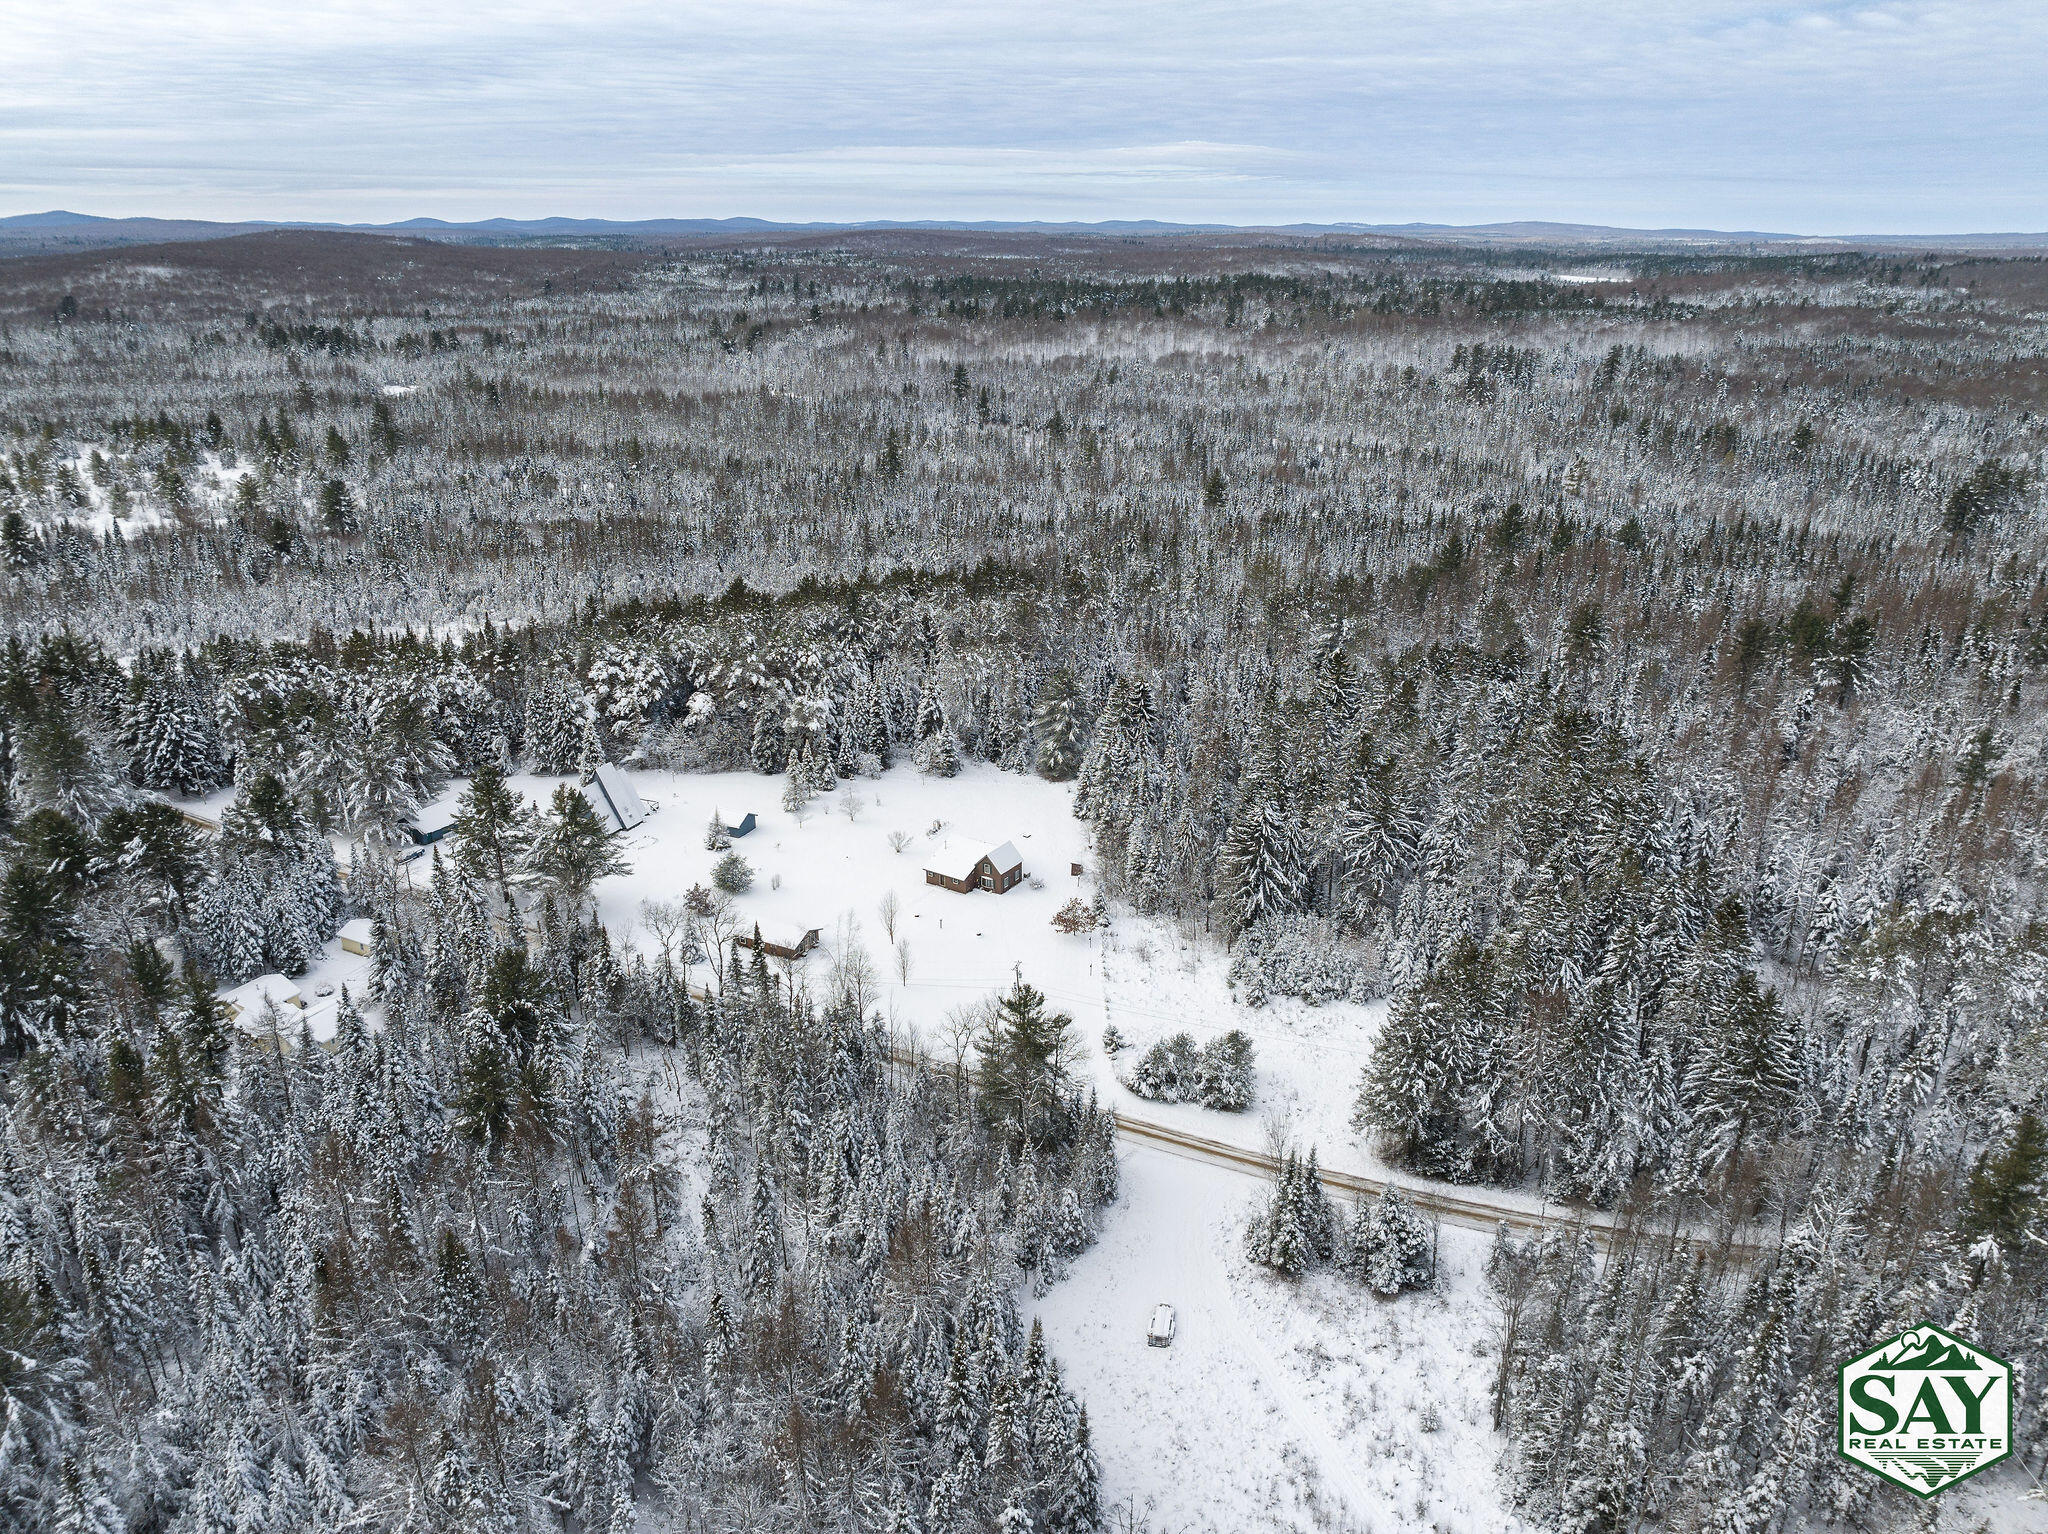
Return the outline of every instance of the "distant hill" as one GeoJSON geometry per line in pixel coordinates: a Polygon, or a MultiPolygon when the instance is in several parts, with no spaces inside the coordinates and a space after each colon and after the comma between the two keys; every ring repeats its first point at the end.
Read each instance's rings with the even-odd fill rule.
{"type": "Polygon", "coordinates": [[[2048,232],[1823,236],[1764,231],[1681,228],[1640,229],[1543,221],[1516,221],[1471,225],[1438,224],[1300,223],[1259,226],[1134,220],[1079,222],[1020,220],[896,220],[781,222],[746,217],[615,220],[559,216],[535,219],[495,218],[465,222],[422,217],[381,224],[268,221],[228,222],[150,218],[119,218],[54,210],[0,217],[0,256],[218,238],[266,230],[323,230],[394,234],[475,243],[539,240],[625,240],[760,235],[814,235],[845,231],[912,231],[1038,234],[1126,239],[1229,235],[1321,239],[1362,238],[1416,243],[1539,249],[1633,249],[1706,250],[1900,248],[1972,251],[2048,251],[2048,232]]]}

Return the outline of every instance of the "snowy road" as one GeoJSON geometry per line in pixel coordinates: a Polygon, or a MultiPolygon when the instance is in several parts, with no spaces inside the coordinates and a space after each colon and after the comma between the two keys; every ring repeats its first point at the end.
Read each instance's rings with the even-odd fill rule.
{"type": "MultiPolygon", "coordinates": [[[[1447,1224],[1490,1233],[1503,1223],[1522,1232],[1549,1230],[1581,1220],[1597,1246],[1605,1248],[1613,1227],[1612,1217],[1602,1212],[1533,1203],[1526,1195],[1510,1190],[1496,1200],[1452,1192],[1418,1178],[1395,1179],[1403,1194],[1447,1224]]],[[[1271,1181],[1280,1165],[1270,1153],[1239,1143],[1191,1133],[1187,1129],[1132,1116],[1126,1107],[1116,1106],[1118,1136],[1154,1151],[1199,1162],[1239,1175],[1271,1181]]],[[[1323,1183],[1336,1198],[1377,1197],[1389,1186],[1389,1179],[1335,1169],[1326,1164],[1319,1167],[1323,1183]]],[[[913,1049],[897,1046],[892,1055],[899,1065],[942,1071],[950,1067],[913,1049]]],[[[1207,1114],[1209,1120],[1243,1133],[1250,1120],[1207,1114]]],[[[1739,1254],[1749,1249],[1741,1243],[1730,1249],[1739,1254]]]]}
{"type": "Polygon", "coordinates": [[[1100,1241],[1035,1309],[1090,1411],[1108,1496],[1148,1516],[1155,1534],[1268,1529],[1511,1528],[1494,1495],[1491,1434],[1483,1427],[1485,1365],[1470,1346],[1485,1324],[1472,1287],[1390,1303],[1375,1301],[1330,1275],[1292,1285],[1250,1268],[1237,1254],[1237,1235],[1255,1191],[1238,1172],[1133,1146],[1124,1152],[1124,1192],[1100,1241]],[[1146,1317],[1160,1300],[1177,1306],[1178,1334],[1170,1350],[1146,1346],[1146,1317]],[[1441,1423],[1423,1452],[1423,1406],[1441,1423]]]}

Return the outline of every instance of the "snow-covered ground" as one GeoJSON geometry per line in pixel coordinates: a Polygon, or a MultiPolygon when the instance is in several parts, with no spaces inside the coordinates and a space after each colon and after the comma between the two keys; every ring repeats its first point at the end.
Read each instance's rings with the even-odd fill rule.
{"type": "Polygon", "coordinates": [[[1126,1070],[1155,1039],[1185,1029],[1201,1043],[1229,1028],[1240,1029],[1255,1041],[1258,1095],[1246,1115],[1223,1115],[1196,1107],[1143,1101],[1120,1091],[1118,1109],[1194,1133],[1247,1145],[1284,1143],[1318,1148],[1323,1163],[1380,1177],[1386,1172],[1349,1124],[1359,1077],[1387,1011],[1386,1003],[1309,1005],[1294,998],[1274,996],[1260,1009],[1241,1005],[1228,985],[1229,956],[1216,941],[1178,933],[1169,923],[1121,915],[1101,945],[1107,1015],[1132,1046],[1122,1060],[1126,1070]]]}
{"type": "MultiPolygon", "coordinates": [[[[1107,932],[1064,936],[1049,921],[1069,897],[1094,895],[1085,826],[1072,818],[1069,788],[973,763],[952,779],[925,778],[904,766],[816,799],[801,819],[781,809],[782,777],[633,772],[632,780],[657,812],[620,840],[631,869],[597,886],[598,912],[616,938],[652,946],[640,907],[710,883],[716,854],[702,844],[714,808],[731,824],[754,812],[758,829],[733,843],[755,869],[755,885],[734,902],[742,922],[783,943],[817,927],[822,944],[801,966],[821,983],[843,941],[862,943],[879,973],[881,1003],[902,1037],[944,1055],[947,1014],[1025,977],[1074,1018],[1092,1079],[1117,1112],[1249,1148],[1317,1145],[1326,1167],[1380,1176],[1384,1171],[1347,1122],[1359,1074],[1385,1004],[1310,1006],[1282,997],[1257,1010],[1235,1001],[1220,945],[1120,911],[1107,932]],[[1100,1036],[1112,1020],[1136,1049],[1182,1028],[1203,1041],[1230,1026],[1244,1029],[1258,1046],[1257,1101],[1241,1116],[1140,1100],[1120,1087],[1100,1036]],[[1007,894],[956,894],[923,882],[928,865],[963,874],[983,848],[1008,839],[1021,851],[1028,880],[1007,894]],[[909,981],[902,981],[880,906],[896,896],[895,934],[909,949],[909,981]]],[[[1485,1235],[1444,1226],[1439,1291],[1382,1302],[1331,1272],[1288,1283],[1244,1261],[1239,1236],[1264,1183],[1245,1172],[1127,1144],[1123,1192],[1098,1242],[1033,1309],[1090,1412],[1108,1501],[1128,1504],[1156,1534],[1305,1529],[1510,1533],[1524,1527],[1503,1504],[1486,1404],[1493,1334],[1479,1270],[1485,1235]],[[1145,1345],[1146,1318],[1160,1301],[1176,1305],[1180,1331],[1170,1350],[1145,1345]]],[[[2048,1502],[2022,1502],[2024,1479],[2001,1469],[1941,1499],[1938,1527],[2048,1534],[2048,1502]]],[[[333,944],[300,983],[316,1038],[332,1037],[335,999],[316,996],[323,985],[361,989],[368,963],[333,944]]],[[[567,778],[518,775],[512,785],[540,807],[567,778]]]]}
{"type": "Polygon", "coordinates": [[[1123,1194],[1098,1243],[1035,1308],[1061,1364],[1088,1407],[1108,1501],[1127,1504],[1159,1534],[1227,1534],[1255,1530],[1431,1530],[1446,1534],[1511,1534],[1523,1525],[1503,1507],[1495,1470],[1499,1446],[1487,1419],[1492,1337],[1477,1273],[1485,1238],[1446,1229],[1441,1250],[1442,1290],[1382,1302],[1333,1273],[1289,1283],[1245,1262],[1239,1235],[1263,1183],[1227,1169],[1145,1148],[1125,1150],[1123,1194]],[[1153,1304],[1175,1305],[1179,1330],[1170,1349],[1148,1347],[1145,1326],[1153,1304]]]}
{"type": "Polygon", "coordinates": [[[343,989],[361,1005],[370,978],[370,959],[345,951],[337,938],[325,946],[320,956],[295,980],[305,1007],[304,1020],[316,1041],[324,1044],[333,1041],[338,1025],[338,1009],[343,989]]]}
{"type": "MultiPolygon", "coordinates": [[[[790,943],[815,926],[821,942],[804,967],[821,981],[847,934],[867,949],[881,977],[883,1005],[903,1038],[944,1056],[947,1014],[1007,986],[1018,973],[1074,1019],[1088,1070],[1104,1101],[1122,1113],[1257,1150],[1279,1141],[1318,1149],[1328,1166],[1379,1176],[1386,1172],[1348,1124],[1360,1070],[1385,1013],[1385,1004],[1312,1006],[1284,997],[1256,1010],[1239,1004],[1227,984],[1228,958],[1217,943],[1120,911],[1107,932],[1065,935],[1051,927],[1052,915],[1070,898],[1095,894],[1085,825],[1072,817],[1070,787],[973,763],[951,779],[929,778],[901,765],[879,779],[852,779],[813,801],[801,824],[780,806],[783,778],[752,774],[632,773],[633,782],[660,811],[622,839],[632,870],[597,886],[598,912],[614,935],[649,945],[640,911],[643,900],[674,900],[697,882],[709,887],[716,854],[702,844],[714,808],[730,824],[753,811],[758,829],[733,844],[755,869],[755,885],[735,902],[740,919],[773,942],[790,943]],[[1233,1026],[1252,1036],[1257,1048],[1257,1096],[1250,1112],[1234,1115],[1140,1099],[1120,1086],[1101,1037],[1112,1020],[1132,1045],[1121,1066],[1157,1038],[1185,1028],[1201,1042],[1233,1026]],[[924,881],[927,866],[963,873],[983,848],[1011,840],[1022,854],[1027,882],[1004,894],[957,894],[924,881]],[[893,942],[880,916],[882,901],[893,892],[900,905],[893,942]],[[909,945],[909,980],[899,979],[895,941],[909,945]],[[892,831],[913,838],[900,854],[889,845],[892,831]]],[[[530,801],[544,805],[563,778],[522,775],[512,782],[530,801]]]]}
{"type": "MultiPolygon", "coordinates": [[[[1258,1010],[1240,1005],[1227,985],[1228,956],[1214,942],[1120,910],[1107,931],[1069,935],[1054,930],[1050,918],[1068,899],[1094,897],[1086,826],[1072,816],[1070,787],[976,763],[949,779],[925,777],[906,765],[815,798],[801,820],[781,807],[782,776],[634,771],[631,781],[657,812],[619,839],[630,870],[596,886],[597,911],[616,939],[654,946],[641,912],[644,901],[677,901],[694,884],[709,887],[718,854],[702,845],[714,809],[730,824],[755,813],[758,829],[732,844],[754,868],[754,886],[734,899],[743,932],[758,922],[768,941],[788,944],[816,927],[821,945],[800,966],[819,988],[847,938],[867,949],[880,982],[881,1005],[906,1043],[946,1056],[948,1015],[1007,987],[1018,973],[1074,1018],[1086,1070],[1104,1101],[1121,1113],[1252,1149],[1315,1146],[1325,1166],[1379,1177],[1386,1172],[1348,1123],[1360,1070],[1385,1013],[1385,1004],[1312,1006],[1279,996],[1258,1010]],[[1122,1088],[1101,1037],[1112,1021],[1131,1044],[1123,1069],[1156,1038],[1184,1029],[1202,1042],[1233,1026],[1251,1035],[1257,1049],[1257,1094],[1250,1112],[1234,1115],[1140,1099],[1122,1088]],[[924,882],[927,866],[963,874],[983,848],[1012,841],[1022,855],[1027,881],[1005,894],[958,894],[924,882]],[[891,936],[880,908],[892,893],[899,906],[891,936]],[[899,977],[897,943],[908,948],[908,982],[899,977]],[[910,838],[901,853],[891,846],[892,832],[910,838]]],[[[519,774],[510,785],[539,808],[571,777],[519,774]]],[[[359,970],[331,944],[315,984],[359,970]]],[[[233,796],[225,790],[183,806],[216,821],[233,796]]],[[[451,782],[422,814],[452,806],[466,784],[451,782]]],[[[427,876],[423,858],[409,865],[414,880],[427,876]]]]}
{"type": "MultiPolygon", "coordinates": [[[[768,941],[788,943],[815,927],[822,941],[803,968],[821,980],[847,935],[866,948],[883,980],[883,1004],[903,1032],[933,1045],[948,1012],[1009,984],[1017,969],[1062,1005],[1094,996],[1094,942],[1054,931],[1050,917],[1083,886],[1068,870],[1085,856],[1084,827],[1072,817],[1065,787],[984,767],[965,768],[955,779],[925,778],[906,766],[877,779],[851,779],[813,801],[801,821],[780,806],[785,779],[750,773],[688,775],[648,770],[630,774],[642,798],[661,807],[620,841],[631,870],[601,882],[595,892],[600,917],[615,936],[651,945],[640,913],[643,900],[678,900],[694,883],[712,888],[711,870],[723,854],[704,848],[705,831],[714,810],[730,824],[755,813],[758,828],[732,845],[754,869],[754,885],[733,902],[744,931],[757,923],[768,941]],[[1011,840],[1022,856],[1027,881],[1005,894],[958,894],[924,882],[927,866],[963,875],[985,848],[1011,840]],[[900,902],[892,940],[880,908],[890,893],[900,902]],[[898,980],[896,943],[909,947],[909,983],[898,980]],[[912,839],[900,854],[889,843],[897,831],[912,839]]],[[[544,806],[562,779],[518,775],[511,783],[530,800],[544,806]]]]}
{"type": "MultiPolygon", "coordinates": [[[[49,525],[75,528],[102,539],[113,533],[126,540],[170,525],[176,518],[151,486],[131,482],[127,511],[116,516],[111,489],[94,481],[90,464],[95,451],[106,457],[119,456],[100,444],[86,444],[57,465],[71,469],[84,493],[87,504],[54,512],[45,517],[49,525]]],[[[219,455],[209,452],[188,472],[187,495],[196,507],[205,508],[206,520],[219,521],[219,510],[232,496],[241,479],[254,471],[248,463],[227,464],[219,455]]]]}

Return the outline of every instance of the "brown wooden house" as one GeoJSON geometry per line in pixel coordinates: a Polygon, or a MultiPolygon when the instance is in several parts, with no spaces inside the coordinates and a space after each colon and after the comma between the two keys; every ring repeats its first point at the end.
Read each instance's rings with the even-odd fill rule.
{"type": "Polygon", "coordinates": [[[809,929],[792,944],[784,944],[764,939],[757,924],[752,934],[735,936],[732,940],[736,948],[761,951],[770,957],[789,960],[801,958],[817,947],[820,941],[820,930],[815,928],[809,929]]]}
{"type": "Polygon", "coordinates": [[[1024,875],[1020,856],[1012,842],[1006,842],[983,853],[960,875],[949,874],[939,869],[925,869],[926,882],[960,893],[981,889],[1003,894],[1021,882],[1024,875]]]}

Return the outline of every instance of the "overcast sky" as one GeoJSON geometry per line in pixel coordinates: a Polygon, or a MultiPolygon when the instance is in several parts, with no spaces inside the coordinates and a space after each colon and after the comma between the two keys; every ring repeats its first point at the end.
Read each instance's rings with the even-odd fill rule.
{"type": "Polygon", "coordinates": [[[1813,232],[1954,232],[2048,228],[2048,2],[2029,0],[1877,5],[1430,0],[1381,5],[1019,0],[1003,5],[855,3],[394,0],[210,3],[199,0],[9,0],[0,39],[0,213],[62,208],[111,215],[389,220],[413,216],[758,216],[777,219],[992,218],[1474,222],[1514,218],[1813,232]]]}

